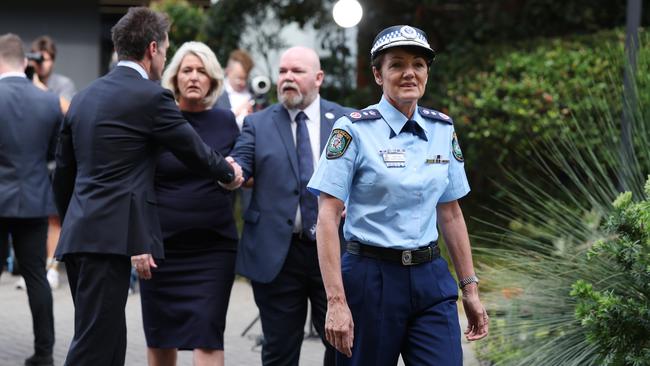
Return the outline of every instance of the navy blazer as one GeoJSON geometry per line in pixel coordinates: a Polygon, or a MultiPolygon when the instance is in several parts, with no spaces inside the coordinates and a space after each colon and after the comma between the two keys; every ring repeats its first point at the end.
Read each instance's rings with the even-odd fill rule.
{"type": "MultiPolygon", "coordinates": [[[[259,112],[251,114],[245,118],[242,132],[231,154],[242,167],[245,177],[254,176],[254,184],[250,206],[244,214],[244,226],[237,255],[236,272],[255,281],[265,283],[271,282],[281,270],[290,247],[295,218],[299,202],[300,183],[296,148],[291,128],[291,122],[287,110],[280,104],[275,104],[259,112]]],[[[321,98],[320,111],[320,146],[322,151],[330,135],[334,123],[338,118],[352,110],[321,98]]]]}
{"type": "Polygon", "coordinates": [[[54,93],[42,91],[33,85],[31,81],[24,77],[7,77],[0,80],[0,217],[25,218],[45,217],[56,212],[52,200],[52,190],[48,174],[47,161],[52,160],[58,130],[63,118],[58,98],[54,93]]]}
{"type": "Polygon", "coordinates": [[[217,99],[214,104],[213,106],[219,108],[228,109],[229,111],[232,107],[229,100],[229,96],[227,92],[225,90],[217,99]]]}
{"type": "Polygon", "coordinates": [[[107,75],[97,80],[74,97],[63,124],[56,153],[56,167],[53,184],[56,203],[63,218],[62,228],[56,255],[59,259],[70,253],[103,253],[129,256],[148,253],[158,258],[164,257],[154,189],[154,172],[160,146],[164,146],[191,169],[213,179],[228,182],[232,180],[232,169],[222,156],[208,147],[181,114],[170,91],[143,77],[133,69],[119,65],[107,75]]]}

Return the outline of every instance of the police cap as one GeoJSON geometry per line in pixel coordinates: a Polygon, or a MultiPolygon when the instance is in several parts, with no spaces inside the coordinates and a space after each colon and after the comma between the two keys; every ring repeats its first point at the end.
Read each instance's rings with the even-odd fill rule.
{"type": "Polygon", "coordinates": [[[382,30],[375,38],[370,53],[373,60],[382,52],[393,47],[415,47],[422,50],[426,54],[428,63],[430,62],[435,58],[435,53],[428,43],[426,35],[423,31],[417,28],[406,25],[395,25],[382,30]]]}

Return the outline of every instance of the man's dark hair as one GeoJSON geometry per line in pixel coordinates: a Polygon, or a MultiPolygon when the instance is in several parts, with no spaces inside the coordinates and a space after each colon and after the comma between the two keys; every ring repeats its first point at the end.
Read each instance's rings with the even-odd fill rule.
{"type": "Polygon", "coordinates": [[[170,23],[168,17],[163,13],[156,12],[146,7],[133,7],[128,10],[127,14],[122,17],[112,29],[112,40],[119,60],[129,60],[138,61],[143,59],[146,50],[150,43],[154,41],[160,43],[164,42],[166,35],[170,27],[170,23]]]}
{"type": "Polygon", "coordinates": [[[56,46],[52,38],[46,35],[37,38],[32,42],[31,47],[32,52],[47,52],[50,56],[52,60],[56,60],[57,49],[56,51],[56,46]]]}
{"type": "Polygon", "coordinates": [[[11,33],[8,33],[0,36],[0,61],[4,63],[13,67],[21,66],[25,58],[25,55],[22,41],[19,36],[11,33]]]}

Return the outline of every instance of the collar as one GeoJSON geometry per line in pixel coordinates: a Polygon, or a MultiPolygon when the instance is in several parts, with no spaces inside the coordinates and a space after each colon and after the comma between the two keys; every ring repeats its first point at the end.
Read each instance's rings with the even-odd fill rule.
{"type": "MultiPolygon", "coordinates": [[[[320,121],[320,97],[317,93],[317,95],[313,102],[303,110],[307,116],[310,121],[316,122],[320,121]]],[[[290,119],[293,124],[297,115],[301,110],[297,109],[290,109],[292,110],[287,110],[289,114],[290,119]]]]}
{"type": "MultiPolygon", "coordinates": [[[[383,118],[391,129],[389,138],[393,138],[401,132],[404,126],[409,119],[396,108],[382,95],[381,101],[377,104],[376,109],[378,109],[383,118]]],[[[419,110],[417,104],[412,118],[421,128],[425,133],[425,135],[429,135],[423,119],[419,114],[419,110]]]]}
{"type": "Polygon", "coordinates": [[[236,91],[229,82],[228,78],[224,78],[224,90],[227,94],[232,95],[241,95],[245,97],[251,98],[252,96],[248,89],[244,89],[244,91],[240,92],[236,91]]]}
{"type": "Polygon", "coordinates": [[[144,68],[139,64],[133,61],[127,60],[122,60],[118,62],[116,66],[122,66],[131,68],[135,70],[145,79],[149,79],[148,75],[144,68]]]}
{"type": "Polygon", "coordinates": [[[26,74],[24,72],[20,71],[9,71],[11,72],[7,72],[0,74],[0,79],[2,79],[10,77],[17,77],[26,78],[26,74]]]}

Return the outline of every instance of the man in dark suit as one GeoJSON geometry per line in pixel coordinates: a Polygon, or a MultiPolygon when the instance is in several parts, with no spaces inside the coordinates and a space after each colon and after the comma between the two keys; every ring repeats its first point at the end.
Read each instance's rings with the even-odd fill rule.
{"type": "Polygon", "coordinates": [[[164,146],[192,169],[214,179],[228,189],[238,188],[242,181],[240,168],[206,146],[179,111],[171,92],[158,85],[165,62],[168,39],[169,22],[166,16],[144,7],[130,8],[112,29],[112,39],[120,61],[109,74],[97,80],[74,97],[63,124],[56,153],[57,165],[54,178],[55,199],[63,220],[56,256],[65,262],[75,307],[75,331],[65,365],[124,365],[126,345],[126,326],[124,310],[127,298],[131,263],[143,279],[151,278],[150,266],[155,266],[154,257],[163,258],[163,251],[154,190],[154,171],[159,147],[164,146]]]}
{"type": "Polygon", "coordinates": [[[52,191],[48,174],[47,161],[53,159],[56,134],[63,118],[57,96],[43,91],[34,86],[23,72],[27,64],[21,39],[13,34],[0,35],[0,239],[4,240],[11,235],[17,260],[26,284],[33,325],[35,354],[25,361],[25,365],[53,365],[52,350],[54,342],[54,333],[52,295],[46,276],[46,245],[48,224],[47,217],[55,212],[52,200],[52,191]]]}
{"type": "MultiPolygon", "coordinates": [[[[309,299],[311,303],[313,325],[322,337],[327,302],[318,263],[315,235],[317,212],[317,202],[305,188],[330,134],[334,122],[349,110],[339,105],[320,98],[319,92],[324,76],[318,56],[311,48],[293,47],[281,56],[277,89],[279,103],[246,117],[241,135],[231,155],[242,167],[245,178],[254,177],[252,201],[244,216],[244,227],[237,257],[237,272],[251,279],[255,298],[260,313],[264,337],[262,360],[264,365],[298,365],[309,299]]],[[[333,349],[326,344],[325,365],[334,365],[333,349]]]]}

